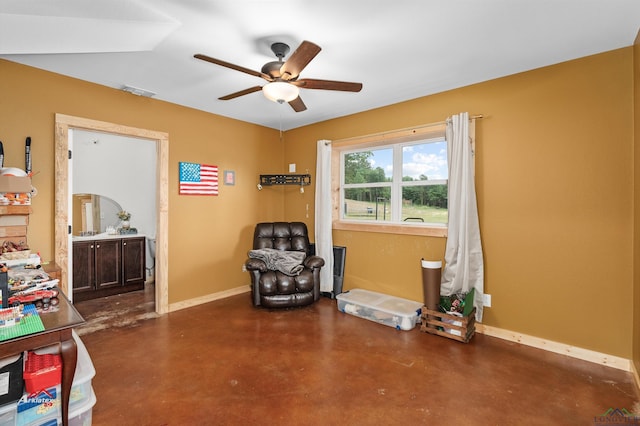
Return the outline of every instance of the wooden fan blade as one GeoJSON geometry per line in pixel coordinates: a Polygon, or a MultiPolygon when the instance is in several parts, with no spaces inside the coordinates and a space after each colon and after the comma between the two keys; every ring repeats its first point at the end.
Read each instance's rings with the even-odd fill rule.
{"type": "Polygon", "coordinates": [[[238,71],[246,73],[250,75],[262,78],[268,81],[273,81],[273,78],[266,74],[224,61],[210,57],[206,55],[200,54],[195,54],[194,57],[195,58],[238,71]]]}
{"type": "Polygon", "coordinates": [[[283,80],[292,80],[297,78],[300,73],[317,54],[321,51],[320,47],[313,43],[308,41],[303,41],[299,47],[294,51],[280,69],[280,75],[283,80]]]}
{"type": "Polygon", "coordinates": [[[219,100],[228,100],[232,99],[248,94],[263,90],[261,86],[255,86],[250,88],[230,94],[219,98],[219,100]]]}
{"type": "Polygon", "coordinates": [[[300,112],[306,110],[307,108],[302,99],[298,96],[297,98],[287,103],[294,109],[295,112],[300,112]]]}
{"type": "Polygon", "coordinates": [[[302,79],[290,83],[299,87],[307,89],[314,89],[333,90],[338,91],[359,92],[363,87],[362,83],[347,82],[339,81],[324,80],[314,79],[302,79]]]}

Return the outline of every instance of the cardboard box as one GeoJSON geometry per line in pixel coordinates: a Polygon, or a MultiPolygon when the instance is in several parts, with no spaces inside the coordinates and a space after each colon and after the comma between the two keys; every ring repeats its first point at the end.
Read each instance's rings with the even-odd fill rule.
{"type": "Polygon", "coordinates": [[[30,193],[32,188],[31,182],[31,178],[27,176],[23,177],[11,176],[0,176],[0,193],[30,193]]]}

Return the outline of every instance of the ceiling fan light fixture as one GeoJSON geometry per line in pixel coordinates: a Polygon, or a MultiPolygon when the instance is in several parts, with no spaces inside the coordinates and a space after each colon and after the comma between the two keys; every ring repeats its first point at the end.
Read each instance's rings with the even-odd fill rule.
{"type": "Polygon", "coordinates": [[[276,102],[280,103],[289,102],[295,99],[299,96],[299,88],[290,83],[279,81],[266,83],[262,88],[263,93],[267,99],[276,102]]]}

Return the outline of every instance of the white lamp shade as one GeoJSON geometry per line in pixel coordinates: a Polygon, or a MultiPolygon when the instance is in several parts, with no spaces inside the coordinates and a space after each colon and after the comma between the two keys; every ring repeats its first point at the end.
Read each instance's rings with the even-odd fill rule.
{"type": "Polygon", "coordinates": [[[262,89],[263,93],[267,99],[278,103],[289,102],[297,98],[299,94],[299,88],[289,83],[283,82],[270,82],[263,86],[262,89]]]}

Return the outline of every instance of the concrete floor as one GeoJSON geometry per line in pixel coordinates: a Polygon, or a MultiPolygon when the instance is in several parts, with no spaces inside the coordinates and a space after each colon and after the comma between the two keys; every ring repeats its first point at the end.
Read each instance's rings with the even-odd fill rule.
{"type": "MultiPolygon", "coordinates": [[[[511,425],[593,425],[610,408],[638,412],[640,396],[630,373],[478,334],[467,344],[419,331],[419,326],[410,331],[401,331],[338,312],[335,301],[325,298],[308,308],[274,311],[253,308],[249,293],[125,325],[95,331],[82,335],[97,372],[92,384],[98,399],[93,411],[93,425],[511,425]]],[[[78,305],[81,312],[91,308],[83,302],[78,305]]],[[[101,306],[114,300],[91,302],[101,306]]],[[[117,304],[127,303],[123,295],[117,304]]]]}

